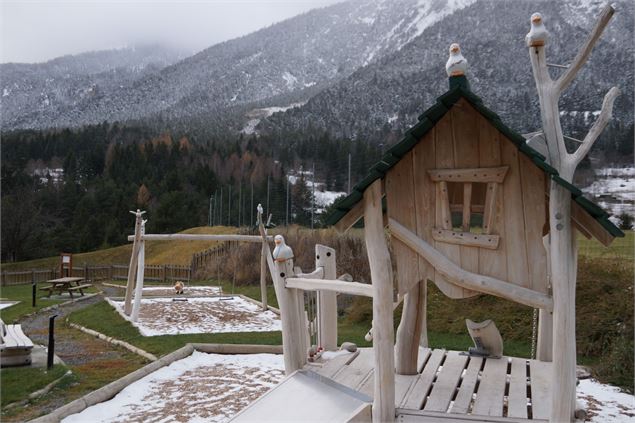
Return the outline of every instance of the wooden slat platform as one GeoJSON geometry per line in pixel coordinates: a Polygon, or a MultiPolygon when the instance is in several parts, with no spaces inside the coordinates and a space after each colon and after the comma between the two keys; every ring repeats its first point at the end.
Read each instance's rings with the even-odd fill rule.
{"type": "MultiPolygon", "coordinates": [[[[395,375],[395,400],[399,422],[418,422],[437,421],[444,422],[500,422],[547,421],[550,408],[549,380],[551,372],[551,363],[512,357],[493,359],[466,356],[456,351],[420,348],[418,367],[419,373],[415,375],[395,375]]],[[[361,348],[357,353],[338,357],[323,364],[310,364],[307,368],[350,388],[372,397],[374,378],[374,356],[372,348],[361,348]]]]}

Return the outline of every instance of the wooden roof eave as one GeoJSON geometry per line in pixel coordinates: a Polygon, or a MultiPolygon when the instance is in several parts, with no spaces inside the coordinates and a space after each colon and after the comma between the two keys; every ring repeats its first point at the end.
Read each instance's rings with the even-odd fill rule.
{"type": "MultiPolygon", "coordinates": [[[[359,201],[336,223],[333,225],[339,234],[343,234],[356,224],[358,221],[364,217],[364,201],[359,201]]],[[[382,199],[386,198],[385,197],[385,178],[381,178],[381,187],[382,199]]],[[[384,219],[384,226],[388,225],[387,217],[384,209],[383,217],[384,219]]]]}

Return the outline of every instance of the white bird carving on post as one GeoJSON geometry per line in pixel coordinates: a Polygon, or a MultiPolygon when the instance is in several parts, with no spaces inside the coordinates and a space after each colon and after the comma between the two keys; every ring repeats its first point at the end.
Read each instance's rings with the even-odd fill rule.
{"type": "Polygon", "coordinates": [[[284,237],[281,235],[277,235],[273,238],[276,245],[273,252],[273,257],[276,262],[284,262],[294,257],[292,249],[287,245],[286,245],[284,237]]]}
{"type": "Polygon", "coordinates": [[[450,47],[449,51],[450,55],[448,60],[446,64],[446,71],[449,76],[461,76],[466,74],[468,62],[461,53],[460,47],[458,43],[453,43],[450,47]]]}
{"type": "Polygon", "coordinates": [[[543,23],[542,16],[540,13],[534,13],[531,17],[531,27],[529,33],[525,36],[526,43],[528,47],[544,46],[548,39],[549,33],[543,23]]]}

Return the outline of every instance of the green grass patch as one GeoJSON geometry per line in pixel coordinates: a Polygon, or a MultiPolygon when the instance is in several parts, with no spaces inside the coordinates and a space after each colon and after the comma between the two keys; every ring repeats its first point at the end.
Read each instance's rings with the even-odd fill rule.
{"type": "Polygon", "coordinates": [[[54,365],[50,372],[42,368],[23,367],[5,368],[0,371],[0,377],[2,380],[2,388],[0,391],[0,400],[3,407],[13,402],[20,401],[28,399],[28,395],[44,387],[55,380],[63,376],[68,369],[62,365],[54,365]]]}
{"type": "MultiPolygon", "coordinates": [[[[13,323],[26,315],[52,305],[61,303],[68,300],[48,299],[41,298],[42,292],[38,289],[37,294],[36,307],[32,307],[32,284],[21,285],[7,286],[0,288],[0,296],[11,301],[20,301],[19,303],[4,309],[0,310],[0,318],[7,324],[13,323]]],[[[43,286],[41,283],[37,286],[43,286]]]]}
{"type": "Polygon", "coordinates": [[[625,231],[625,237],[615,239],[609,247],[605,247],[593,238],[589,240],[579,234],[578,237],[578,247],[580,256],[585,256],[591,258],[620,258],[628,260],[632,263],[635,253],[635,231],[625,231]]]}

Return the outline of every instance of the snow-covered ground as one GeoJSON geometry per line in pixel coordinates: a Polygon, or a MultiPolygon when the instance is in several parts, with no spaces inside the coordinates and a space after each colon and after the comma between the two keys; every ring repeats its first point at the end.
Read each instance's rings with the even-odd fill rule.
{"type": "Polygon", "coordinates": [[[599,205],[614,215],[618,215],[625,212],[635,217],[635,168],[631,167],[629,168],[603,168],[595,171],[596,179],[591,185],[583,188],[583,192],[590,194],[599,205]]]}
{"type": "MultiPolygon", "coordinates": [[[[327,191],[324,183],[315,181],[315,196],[316,212],[321,213],[324,209],[334,202],[336,198],[346,194],[346,192],[327,191]]],[[[313,176],[311,171],[300,171],[304,176],[305,184],[311,192],[313,189],[313,176]]],[[[290,174],[286,176],[292,185],[296,184],[300,178],[299,175],[294,175],[290,174]]]]}
{"type": "Polygon", "coordinates": [[[592,379],[582,379],[577,389],[577,397],[587,412],[588,417],[586,421],[601,423],[612,423],[635,422],[635,396],[620,392],[618,388],[608,385],[602,384],[592,379]]]}
{"type": "MultiPolygon", "coordinates": [[[[299,102],[297,103],[293,103],[287,106],[283,107],[277,107],[277,106],[255,109],[252,110],[245,115],[250,118],[240,132],[249,135],[256,133],[256,126],[260,123],[261,119],[268,117],[276,113],[285,111],[293,108],[300,107],[307,102],[299,102]]],[[[296,78],[289,74],[293,79],[293,80],[285,78],[287,85],[294,80],[297,82],[296,78]]],[[[288,72],[284,73],[288,75],[288,72]]]]}
{"type": "Polygon", "coordinates": [[[18,301],[13,301],[9,302],[1,302],[0,305],[0,310],[7,308],[20,302],[18,301]]]}
{"type": "MultiPolygon", "coordinates": [[[[131,323],[137,327],[143,336],[171,335],[180,334],[244,332],[257,332],[280,331],[281,325],[280,318],[271,311],[263,311],[258,305],[238,297],[186,298],[188,301],[174,301],[170,298],[162,298],[142,299],[138,321],[131,323]]],[[[131,318],[123,313],[124,301],[114,301],[108,298],[108,302],[129,322],[131,318]]]]}
{"type": "Polygon", "coordinates": [[[209,354],[195,351],[192,355],[160,369],[126,387],[111,400],[89,407],[80,413],[72,415],[61,421],[65,423],[82,422],[133,422],[225,422],[256,399],[280,382],[284,376],[283,355],[265,354],[251,354],[231,355],[209,354]]]}

